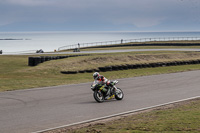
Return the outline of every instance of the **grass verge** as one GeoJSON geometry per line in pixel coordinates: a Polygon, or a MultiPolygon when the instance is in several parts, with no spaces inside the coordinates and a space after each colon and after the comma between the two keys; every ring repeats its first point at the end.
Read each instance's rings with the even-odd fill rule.
{"type": "Polygon", "coordinates": [[[87,127],[83,127],[76,129],[71,128],[65,129],[60,129],[53,132],[55,133],[57,132],[62,133],[83,133],[87,132],[94,133],[143,133],[147,132],[152,133],[174,133],[178,132],[185,133],[191,132],[194,133],[198,133],[200,130],[200,123],[199,125],[200,117],[200,99],[195,99],[195,100],[178,103],[156,108],[157,109],[150,110],[144,111],[146,112],[141,112],[134,114],[126,116],[122,116],[118,119],[110,120],[102,122],[96,122],[86,126],[87,127]]]}

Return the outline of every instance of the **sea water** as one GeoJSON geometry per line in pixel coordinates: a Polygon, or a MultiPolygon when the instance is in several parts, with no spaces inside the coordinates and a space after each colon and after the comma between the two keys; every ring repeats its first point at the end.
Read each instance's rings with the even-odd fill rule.
{"type": "Polygon", "coordinates": [[[92,32],[94,31],[88,32],[84,31],[80,32],[77,31],[73,32],[0,32],[0,50],[3,50],[3,53],[21,52],[24,51],[35,51],[41,49],[46,52],[50,52],[56,50],[60,47],[70,45],[85,43],[99,42],[110,41],[131,39],[150,38],[159,38],[180,37],[200,37],[200,32],[144,32],[118,31],[92,32]]]}

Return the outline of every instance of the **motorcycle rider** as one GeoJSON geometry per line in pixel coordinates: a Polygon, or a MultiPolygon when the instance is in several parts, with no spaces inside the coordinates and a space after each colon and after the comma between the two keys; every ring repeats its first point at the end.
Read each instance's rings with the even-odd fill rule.
{"type": "Polygon", "coordinates": [[[109,93],[110,93],[110,87],[113,87],[113,85],[111,84],[110,80],[109,80],[102,75],[100,75],[98,72],[96,72],[93,75],[94,80],[98,82],[98,84],[105,85],[108,86],[108,89],[106,94],[106,99],[109,98],[109,93]],[[109,87],[109,86],[111,86],[109,87]]]}

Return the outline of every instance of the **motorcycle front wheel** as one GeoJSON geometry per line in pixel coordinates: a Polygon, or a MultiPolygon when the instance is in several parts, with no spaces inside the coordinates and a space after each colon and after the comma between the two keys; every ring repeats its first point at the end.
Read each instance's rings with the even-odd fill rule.
{"type": "Polygon", "coordinates": [[[104,102],[104,97],[101,91],[95,90],[93,94],[95,100],[100,103],[104,102]]]}
{"type": "Polygon", "coordinates": [[[120,100],[122,100],[124,96],[123,91],[119,88],[118,87],[116,91],[115,89],[115,99],[120,100]]]}

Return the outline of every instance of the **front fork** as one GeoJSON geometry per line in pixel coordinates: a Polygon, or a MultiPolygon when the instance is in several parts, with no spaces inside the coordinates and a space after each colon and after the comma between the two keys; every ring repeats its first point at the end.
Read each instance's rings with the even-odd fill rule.
{"type": "Polygon", "coordinates": [[[114,94],[115,96],[117,89],[117,88],[114,84],[113,87],[111,89],[112,96],[114,94]]]}
{"type": "Polygon", "coordinates": [[[114,94],[116,95],[116,94],[120,93],[120,92],[116,86],[113,86],[114,90],[114,94]]]}

